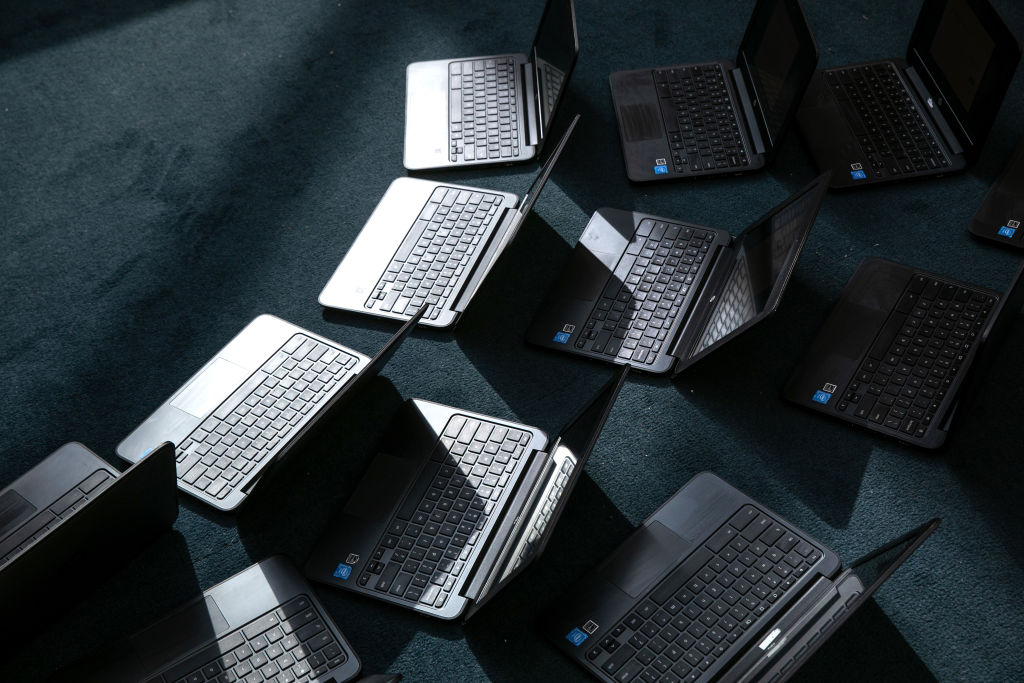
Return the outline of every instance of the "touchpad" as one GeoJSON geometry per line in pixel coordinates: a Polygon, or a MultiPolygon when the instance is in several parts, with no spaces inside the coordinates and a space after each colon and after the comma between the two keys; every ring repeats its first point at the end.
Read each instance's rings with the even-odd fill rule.
{"type": "Polygon", "coordinates": [[[608,281],[619,255],[615,254],[596,254],[579,244],[572,254],[569,264],[563,272],[558,285],[556,291],[567,297],[585,300],[595,300],[603,290],[608,281]],[[605,261],[612,260],[611,268],[605,261]]]}
{"type": "Polygon", "coordinates": [[[14,490],[10,490],[0,495],[0,539],[4,538],[10,530],[14,529],[37,509],[14,490]]]}
{"type": "Polygon", "coordinates": [[[662,128],[661,116],[659,108],[651,104],[645,103],[637,103],[635,104],[626,104],[619,107],[620,119],[623,125],[623,134],[627,142],[636,142],[640,141],[665,138],[662,128]]]}
{"type": "Polygon", "coordinates": [[[171,401],[171,405],[198,418],[205,417],[230,395],[250,374],[245,368],[218,357],[197,377],[191,382],[171,401]]]}
{"type": "Polygon", "coordinates": [[[203,599],[168,617],[130,638],[130,642],[136,649],[136,653],[144,669],[148,671],[174,659],[177,655],[188,651],[199,645],[212,640],[229,626],[220,609],[213,598],[206,595],[203,599]]]}
{"type": "Polygon", "coordinates": [[[370,521],[387,520],[405,487],[416,469],[417,463],[411,460],[381,453],[372,460],[368,469],[344,508],[345,513],[370,521]]]}
{"type": "Polygon", "coordinates": [[[655,521],[635,532],[618,550],[601,572],[602,577],[633,597],[640,597],[650,589],[653,583],[678,561],[689,545],[659,522],[655,521]]]}

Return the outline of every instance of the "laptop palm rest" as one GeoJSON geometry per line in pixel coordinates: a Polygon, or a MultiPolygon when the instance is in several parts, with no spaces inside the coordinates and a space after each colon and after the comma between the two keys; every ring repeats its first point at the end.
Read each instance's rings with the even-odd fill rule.
{"type": "Polygon", "coordinates": [[[171,401],[171,405],[200,419],[205,417],[236,389],[250,373],[246,369],[218,356],[198,377],[191,382],[171,401]]]}
{"type": "Polygon", "coordinates": [[[690,550],[692,546],[659,522],[653,521],[634,532],[602,568],[599,575],[635,599],[646,594],[651,587],[690,550]]]}

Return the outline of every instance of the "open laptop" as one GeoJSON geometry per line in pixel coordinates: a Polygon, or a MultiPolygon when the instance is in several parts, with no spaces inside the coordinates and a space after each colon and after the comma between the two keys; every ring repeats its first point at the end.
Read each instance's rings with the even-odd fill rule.
{"type": "Polygon", "coordinates": [[[470,616],[542,553],[592,450],[629,370],[623,367],[550,444],[547,435],[537,428],[420,400],[409,400],[402,406],[369,469],[340,514],[328,526],[305,565],[305,574],[314,580],[361,593],[446,620],[470,616]]]}
{"type": "Polygon", "coordinates": [[[155,683],[259,681],[290,681],[296,683],[340,683],[354,679],[361,665],[355,653],[299,572],[283,556],[274,556],[251,566],[215,586],[158,621],[127,638],[121,639],[81,662],[58,673],[54,680],[81,683],[155,683]]]}
{"type": "Polygon", "coordinates": [[[513,194],[412,178],[398,178],[392,183],[318,298],[323,306],[405,321],[419,306],[428,305],[421,324],[444,328],[454,325],[484,281],[485,276],[515,236],[543,188],[578,121],[577,114],[522,199],[513,194]]]}
{"type": "Polygon", "coordinates": [[[735,238],[725,231],[629,211],[601,209],[594,213],[561,276],[537,314],[527,334],[528,341],[541,346],[622,364],[653,373],[677,374],[775,311],[827,190],[827,175],[822,175],[750,225],[735,238]]]}
{"type": "Polygon", "coordinates": [[[172,444],[164,443],[122,474],[80,443],[68,443],[59,448],[0,492],[0,616],[8,623],[17,623],[19,632],[38,625],[68,604],[72,604],[98,580],[133,555],[160,532],[168,529],[177,517],[177,492],[174,485],[174,452],[172,444]]]}
{"type": "Polygon", "coordinates": [[[422,308],[397,332],[373,359],[271,315],[258,316],[137,428],[116,447],[119,457],[134,463],[155,444],[165,440],[176,443],[177,481],[181,490],[222,511],[232,511],[242,503],[274,462],[281,460],[326,412],[357,385],[356,380],[377,373],[423,315],[422,308]]]}
{"type": "Polygon", "coordinates": [[[526,161],[538,155],[546,139],[558,104],[566,88],[579,52],[579,45],[573,0],[548,0],[529,55],[511,54],[411,63],[407,69],[406,114],[404,166],[411,170],[486,164],[506,164],[526,161]]]}
{"type": "Polygon", "coordinates": [[[796,117],[818,169],[832,171],[832,188],[844,188],[947,173],[964,169],[977,159],[1021,56],[1020,45],[988,0],[924,0],[908,47],[906,60],[894,59],[828,69],[815,73],[796,117]]]}
{"type": "Polygon", "coordinates": [[[799,0],[757,0],[735,61],[724,60],[668,67],[615,72],[610,77],[612,100],[618,123],[628,179],[637,182],[750,171],[764,167],[773,159],[817,64],[818,52],[799,0]]]}
{"type": "Polygon", "coordinates": [[[1000,293],[882,259],[866,259],[858,268],[784,389],[784,397],[796,403],[924,448],[937,448],[945,441],[956,409],[982,363],[994,356],[994,347],[1005,335],[1009,326],[1020,316],[1024,298],[1024,264],[1019,268],[1007,292],[1000,293]]]}
{"type": "Polygon", "coordinates": [[[551,641],[596,678],[607,681],[784,681],[901,565],[940,524],[937,518],[886,544],[845,568],[836,553],[713,474],[703,472],[686,484],[589,575],[580,580],[543,615],[540,628],[551,641]]]}

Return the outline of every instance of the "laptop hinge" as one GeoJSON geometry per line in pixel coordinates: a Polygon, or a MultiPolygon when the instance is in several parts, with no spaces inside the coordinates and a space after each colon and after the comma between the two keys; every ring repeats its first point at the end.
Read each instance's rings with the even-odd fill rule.
{"type": "Polygon", "coordinates": [[[525,99],[524,117],[525,129],[524,127],[525,143],[528,147],[539,145],[541,137],[539,118],[538,95],[539,95],[534,73],[534,62],[530,61],[521,65],[521,74],[523,85],[522,91],[525,99]]]}
{"type": "Polygon", "coordinates": [[[904,71],[922,103],[945,140],[953,155],[964,155],[964,150],[957,137],[938,108],[920,76],[914,67],[910,66],[904,71]]]}
{"type": "Polygon", "coordinates": [[[734,81],[734,85],[743,111],[744,118],[747,124],[747,129],[751,137],[751,141],[756,154],[762,155],[766,154],[766,147],[760,131],[760,123],[754,111],[753,105],[749,97],[748,92],[741,69],[735,68],[730,71],[734,81]]]}
{"type": "Polygon", "coordinates": [[[497,227],[493,232],[480,257],[476,262],[468,278],[460,291],[452,309],[460,313],[464,311],[472,297],[482,284],[486,276],[502,252],[506,243],[504,238],[507,232],[512,229],[519,214],[517,209],[510,207],[506,207],[498,221],[497,227]]]}
{"type": "Polygon", "coordinates": [[[534,451],[516,488],[508,499],[503,513],[494,526],[489,537],[481,542],[483,551],[468,576],[460,595],[474,601],[479,600],[496,581],[503,566],[502,560],[506,557],[510,549],[514,548],[517,534],[513,533],[521,523],[521,518],[532,510],[532,503],[541,490],[545,471],[550,467],[551,459],[547,452],[534,451]]]}

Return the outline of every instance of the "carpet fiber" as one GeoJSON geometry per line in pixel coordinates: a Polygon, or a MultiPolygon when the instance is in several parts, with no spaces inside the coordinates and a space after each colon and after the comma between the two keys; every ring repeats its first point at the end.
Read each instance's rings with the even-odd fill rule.
{"type": "MultiPolygon", "coordinates": [[[[0,29],[0,442],[0,484],[8,483],[66,441],[79,440],[113,463],[115,445],[254,316],[269,312],[370,355],[396,329],[393,323],[321,309],[317,295],[402,164],[405,64],[418,60],[528,50],[544,2],[299,0],[7,0],[0,29]]],[[[1024,327],[1020,319],[939,453],[921,452],[782,402],[780,389],[850,276],[864,257],[883,256],[1002,291],[1020,257],[970,238],[965,228],[1018,138],[1024,110],[1024,76],[1018,73],[977,166],[957,176],[827,196],[778,314],[677,379],[630,377],[545,555],[466,625],[437,621],[329,587],[317,591],[371,673],[393,670],[415,681],[587,680],[587,675],[539,637],[533,625],[544,604],[574,582],[695,473],[712,470],[836,550],[848,561],[936,515],[944,520],[939,530],[856,616],[800,671],[799,680],[1023,680],[1024,660],[1018,615],[1024,612],[1024,482],[1020,462],[1024,441],[1024,327]]],[[[611,71],[735,56],[753,0],[578,2],[581,55],[554,129],[578,111],[583,118],[535,209],[454,332],[417,330],[364,394],[321,426],[272,483],[258,490],[238,515],[221,515],[183,495],[176,526],[63,613],[0,667],[0,680],[31,682],[152,620],[267,554],[281,553],[301,564],[332,514],[351,493],[391,415],[403,399],[419,397],[524,422],[554,433],[612,373],[611,367],[526,346],[524,332],[593,210],[603,206],[644,211],[736,232],[815,175],[807,150],[793,131],[768,171],[745,176],[635,187],[626,180],[608,88],[611,71]]],[[[824,66],[903,55],[920,3],[804,1],[824,66]]],[[[522,194],[534,177],[536,163],[513,167],[426,175],[522,194]]],[[[995,1],[1016,35],[1024,37],[1024,4],[995,1]]]]}

